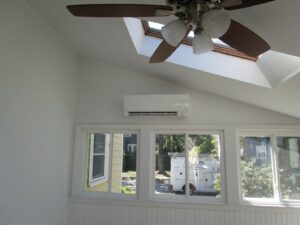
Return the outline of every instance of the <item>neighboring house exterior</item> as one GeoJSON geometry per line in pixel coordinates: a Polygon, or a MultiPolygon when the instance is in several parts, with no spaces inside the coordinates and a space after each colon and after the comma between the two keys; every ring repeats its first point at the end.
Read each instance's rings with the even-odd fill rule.
{"type": "MultiPolygon", "coordinates": [[[[113,142],[112,144],[113,148],[113,152],[112,157],[113,157],[112,164],[112,175],[111,188],[111,192],[117,193],[121,193],[122,189],[122,169],[123,159],[122,161],[123,155],[123,134],[113,134],[113,139],[112,137],[113,142]]],[[[91,167],[92,159],[93,155],[91,151],[95,151],[95,146],[94,142],[90,137],[89,150],[89,156],[86,161],[86,180],[84,189],[88,191],[97,191],[106,192],[108,189],[108,179],[107,168],[103,168],[103,179],[97,181],[93,183],[91,180],[91,174],[94,168],[89,168],[91,167]],[[91,146],[94,146],[92,149],[91,146]]],[[[109,160],[109,144],[104,144],[103,142],[103,146],[105,146],[106,155],[106,162],[109,160]]],[[[108,167],[108,163],[104,163],[104,167],[108,167]]],[[[105,142],[109,141],[108,137],[105,142]]],[[[103,160],[100,164],[104,162],[105,160],[103,160]]],[[[91,137],[95,134],[91,134],[91,137]]],[[[103,135],[102,133],[98,135],[103,135]]]]}
{"type": "Polygon", "coordinates": [[[241,156],[245,159],[254,161],[258,166],[267,164],[271,162],[270,140],[269,137],[246,137],[242,140],[244,148],[242,149],[241,150],[241,156]]]}
{"type": "Polygon", "coordinates": [[[123,171],[136,171],[136,161],[137,143],[137,134],[133,133],[125,133],[124,136],[123,142],[124,156],[123,171]]]}

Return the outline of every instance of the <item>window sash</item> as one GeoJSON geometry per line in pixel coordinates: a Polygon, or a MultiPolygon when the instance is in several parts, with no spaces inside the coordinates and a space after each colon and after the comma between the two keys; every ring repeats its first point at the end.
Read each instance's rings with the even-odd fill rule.
{"type": "Polygon", "coordinates": [[[152,136],[151,140],[152,146],[151,150],[152,154],[151,153],[152,160],[151,164],[152,168],[151,174],[151,191],[150,198],[156,200],[161,201],[185,201],[197,203],[202,202],[214,202],[219,203],[225,201],[226,185],[225,187],[225,165],[224,160],[225,160],[223,132],[216,130],[217,131],[212,130],[206,131],[208,130],[200,130],[152,130],[152,136]],[[189,135],[218,135],[219,139],[220,157],[219,159],[220,163],[220,182],[221,188],[220,197],[198,196],[193,196],[189,195],[189,151],[187,141],[189,135]],[[185,137],[185,185],[186,189],[185,191],[185,195],[163,195],[165,196],[155,194],[155,151],[156,144],[155,143],[156,135],[184,135],[185,137]]]}
{"type": "Polygon", "coordinates": [[[89,147],[88,151],[89,150],[89,179],[88,183],[90,187],[92,187],[96,185],[106,181],[108,178],[108,161],[109,157],[110,139],[110,134],[104,133],[90,133],[89,147]],[[95,134],[101,134],[105,135],[104,152],[102,153],[94,153],[94,138],[95,134]],[[104,156],[104,161],[103,159],[104,164],[103,169],[103,175],[97,176],[94,173],[94,162],[95,156],[104,156]]]}
{"type": "Polygon", "coordinates": [[[284,131],[276,130],[278,131],[249,130],[237,130],[237,143],[238,165],[238,179],[240,194],[240,202],[248,203],[250,204],[254,203],[263,204],[273,204],[288,203],[286,204],[293,203],[300,203],[300,199],[283,199],[282,194],[280,178],[279,158],[278,157],[279,152],[277,140],[278,137],[300,137],[300,133],[296,131],[287,131],[289,130],[284,131]],[[272,158],[271,157],[272,169],[274,195],[274,198],[268,198],[270,199],[262,198],[255,198],[243,197],[242,193],[241,170],[240,145],[239,141],[240,137],[262,137],[262,136],[266,137],[270,137],[271,141],[271,149],[270,147],[272,158]]]}
{"type": "MultiPolygon", "coordinates": [[[[300,138],[300,134],[296,135],[279,135],[275,136],[275,142],[277,157],[277,170],[278,182],[279,196],[280,194],[279,198],[281,202],[300,202],[300,199],[288,199],[284,198],[282,192],[283,192],[281,182],[280,168],[279,155],[279,150],[280,152],[278,145],[278,138],[300,138]]],[[[291,170],[296,169],[292,167],[290,163],[292,162],[288,161],[289,165],[291,168],[291,170]]],[[[298,148],[300,147],[300,143],[298,143],[298,148]]],[[[300,167],[297,168],[299,171],[300,167]]],[[[290,155],[290,151],[289,149],[289,153],[290,155]]],[[[299,152],[300,150],[300,149],[298,150],[299,152]]],[[[297,174],[299,174],[298,177],[300,174],[300,173],[297,174]]],[[[295,176],[295,173],[294,174],[295,176]]]]}

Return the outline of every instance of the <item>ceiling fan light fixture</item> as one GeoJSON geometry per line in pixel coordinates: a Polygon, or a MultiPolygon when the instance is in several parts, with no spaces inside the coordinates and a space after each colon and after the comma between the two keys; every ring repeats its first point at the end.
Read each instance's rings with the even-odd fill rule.
{"type": "Polygon", "coordinates": [[[163,37],[171,46],[175,47],[180,44],[183,38],[185,37],[187,30],[188,29],[186,24],[182,20],[178,19],[170,22],[163,27],[162,26],[161,33],[163,37]]]}
{"type": "Polygon", "coordinates": [[[202,16],[202,26],[206,33],[212,37],[214,38],[218,38],[222,36],[226,33],[229,28],[231,23],[231,19],[228,13],[223,10],[211,10],[207,12],[202,16]]]}
{"type": "Polygon", "coordinates": [[[214,46],[211,37],[206,34],[205,32],[201,32],[196,34],[195,35],[192,42],[193,48],[193,53],[197,55],[209,52],[213,50],[214,48],[214,46]]]}

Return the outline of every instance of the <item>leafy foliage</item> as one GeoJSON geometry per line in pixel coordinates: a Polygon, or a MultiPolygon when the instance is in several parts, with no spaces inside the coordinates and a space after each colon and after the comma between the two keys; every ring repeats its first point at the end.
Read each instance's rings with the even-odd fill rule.
{"type": "MultiPolygon", "coordinates": [[[[170,162],[169,158],[168,153],[173,152],[185,152],[185,135],[157,135],[158,146],[157,159],[157,166],[160,174],[165,174],[165,171],[170,169],[170,162]]],[[[211,155],[215,158],[217,156],[216,141],[214,136],[210,135],[189,135],[195,147],[191,150],[198,155],[203,154],[207,154],[211,155]]]]}
{"type": "Polygon", "coordinates": [[[217,151],[216,146],[217,142],[214,137],[215,136],[209,135],[190,135],[190,136],[195,144],[195,148],[193,149],[197,152],[198,156],[200,154],[207,154],[211,155],[215,157],[217,155],[217,151]]]}
{"type": "Polygon", "coordinates": [[[262,167],[263,166],[257,166],[254,161],[250,161],[242,160],[241,163],[241,169],[242,175],[241,173],[242,189],[243,194],[245,197],[260,198],[272,198],[274,194],[273,192],[272,171],[271,165],[266,166],[262,167]]]}
{"type": "Polygon", "coordinates": [[[218,194],[219,193],[221,192],[221,184],[220,175],[216,176],[214,183],[214,187],[218,194]]]}
{"type": "Polygon", "coordinates": [[[159,143],[159,149],[163,152],[165,153],[170,152],[183,152],[185,147],[185,136],[181,135],[158,135],[159,143]]]}
{"type": "Polygon", "coordinates": [[[158,173],[160,174],[164,174],[167,176],[166,172],[164,171],[169,170],[170,170],[170,158],[168,154],[170,152],[184,152],[185,150],[185,136],[183,135],[158,135],[156,136],[158,143],[157,161],[158,173]]]}
{"type": "Polygon", "coordinates": [[[280,175],[281,187],[281,191],[283,199],[300,199],[300,185],[296,185],[293,180],[292,177],[292,173],[290,170],[286,169],[280,169],[280,175]]]}
{"type": "Polygon", "coordinates": [[[135,191],[129,186],[123,186],[122,189],[122,193],[127,194],[135,194],[135,191]]]}

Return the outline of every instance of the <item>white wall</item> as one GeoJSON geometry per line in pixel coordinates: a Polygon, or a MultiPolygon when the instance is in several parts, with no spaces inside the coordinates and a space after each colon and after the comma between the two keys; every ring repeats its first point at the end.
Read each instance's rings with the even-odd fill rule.
{"type": "Polygon", "coordinates": [[[147,75],[113,67],[95,62],[88,59],[82,59],[80,66],[80,85],[76,119],[76,123],[155,123],[159,124],[164,123],[215,125],[293,125],[300,124],[300,120],[277,113],[221,97],[186,89],[185,87],[157,79],[147,75]],[[173,119],[145,118],[125,118],[123,115],[123,96],[127,94],[181,94],[181,93],[190,95],[191,112],[189,117],[184,120],[173,119]]]}
{"type": "MultiPolygon", "coordinates": [[[[138,225],[142,224],[153,225],[267,225],[273,224],[282,225],[300,225],[300,210],[286,207],[262,207],[240,204],[237,175],[236,128],[263,127],[268,128],[281,127],[298,125],[299,129],[300,120],[277,113],[217,96],[193,91],[178,85],[157,79],[147,75],[109,66],[83,58],[80,65],[80,83],[76,119],[76,124],[110,124],[141,125],[141,136],[142,140],[139,159],[141,166],[138,182],[139,186],[139,201],[88,199],[79,195],[71,198],[70,217],[70,225],[138,225]],[[149,124],[162,125],[180,127],[195,125],[224,130],[224,136],[226,164],[226,183],[225,187],[226,203],[220,205],[206,204],[166,203],[151,201],[150,194],[151,177],[149,177],[151,152],[149,124]],[[161,118],[124,118],[123,113],[123,95],[128,94],[174,94],[180,93],[189,94],[191,99],[191,116],[184,120],[161,118]]],[[[81,166],[75,165],[76,185],[81,166]]],[[[77,156],[82,155],[79,148],[77,156]]]]}
{"type": "Polygon", "coordinates": [[[63,225],[67,223],[68,201],[70,177],[71,152],[73,145],[74,109],[76,101],[77,81],[78,70],[77,65],[77,56],[71,49],[37,13],[33,10],[22,0],[1,0],[0,5],[0,225],[63,225]]]}

